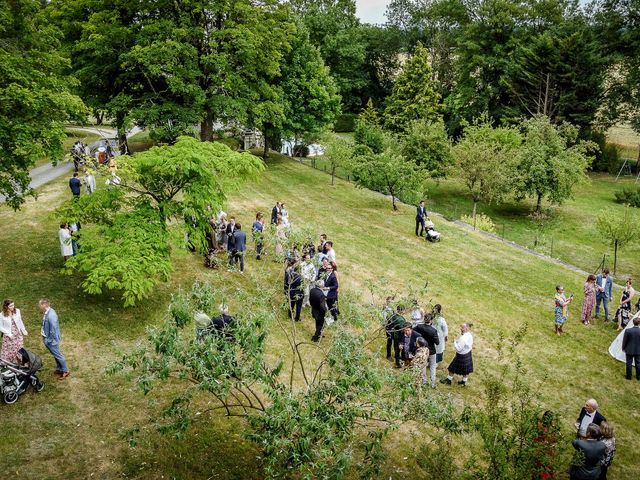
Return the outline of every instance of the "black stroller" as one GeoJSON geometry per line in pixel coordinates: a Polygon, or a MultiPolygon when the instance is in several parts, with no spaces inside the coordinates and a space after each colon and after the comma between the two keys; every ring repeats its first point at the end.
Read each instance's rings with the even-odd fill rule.
{"type": "Polygon", "coordinates": [[[44,383],[39,380],[37,373],[43,366],[41,358],[36,354],[23,348],[18,351],[22,357],[22,365],[16,365],[8,362],[0,361],[0,392],[6,404],[12,404],[16,402],[21,394],[25,393],[30,383],[37,392],[41,392],[44,387],[44,383]]]}

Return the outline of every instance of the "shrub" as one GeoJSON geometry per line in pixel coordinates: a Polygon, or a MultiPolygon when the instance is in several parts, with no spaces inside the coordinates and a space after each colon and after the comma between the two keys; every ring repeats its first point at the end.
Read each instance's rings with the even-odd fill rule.
{"type": "Polygon", "coordinates": [[[347,113],[342,113],[337,119],[334,126],[334,131],[340,133],[353,132],[355,127],[355,123],[357,118],[357,114],[347,113]]]}
{"type": "Polygon", "coordinates": [[[487,232],[496,234],[496,227],[494,223],[490,217],[484,214],[477,214],[475,220],[475,224],[472,215],[464,215],[461,217],[461,221],[473,226],[477,229],[487,232]]]}
{"type": "Polygon", "coordinates": [[[606,136],[603,132],[593,131],[588,135],[588,139],[596,143],[598,147],[594,152],[594,160],[590,168],[592,171],[601,172],[616,173],[620,168],[622,160],[621,158],[619,146],[607,142],[606,136]]]}
{"type": "Polygon", "coordinates": [[[624,187],[621,191],[614,192],[615,198],[616,203],[626,204],[635,207],[640,207],[640,188],[628,188],[624,187]]]}

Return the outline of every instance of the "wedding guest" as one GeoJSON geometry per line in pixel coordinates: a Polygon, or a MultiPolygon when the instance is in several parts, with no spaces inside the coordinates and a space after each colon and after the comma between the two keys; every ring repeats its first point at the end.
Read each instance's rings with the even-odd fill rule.
{"type": "Polygon", "coordinates": [[[412,306],[411,317],[411,322],[413,329],[418,325],[423,323],[425,312],[419,305],[417,300],[413,300],[412,306]]]}
{"type": "Polygon", "coordinates": [[[90,169],[86,169],[85,174],[84,180],[86,192],[87,194],[91,194],[95,192],[96,190],[96,182],[94,174],[93,176],[93,171],[90,169]]]}
{"type": "Polygon", "coordinates": [[[284,244],[287,238],[286,231],[286,225],[284,225],[283,220],[281,215],[278,215],[276,222],[276,234],[275,245],[276,261],[282,261],[284,254],[284,244]]]}
{"type": "Polygon", "coordinates": [[[406,322],[403,327],[401,340],[400,343],[401,356],[405,367],[411,366],[412,361],[417,351],[417,345],[416,343],[418,338],[422,338],[418,332],[414,331],[410,322],[406,322]]]}
{"type": "Polygon", "coordinates": [[[22,320],[20,310],[15,307],[14,301],[10,299],[6,299],[3,303],[2,310],[0,317],[0,332],[3,334],[2,345],[0,352],[0,359],[6,362],[15,363],[19,361],[20,357],[18,352],[24,345],[24,337],[27,333],[22,320]]]}
{"type": "Polygon", "coordinates": [[[612,297],[612,293],[613,281],[608,268],[604,268],[601,274],[598,275],[596,279],[596,301],[595,318],[598,319],[600,310],[600,305],[602,302],[605,312],[605,322],[609,320],[609,315],[608,304],[612,297]]]}
{"type": "Polygon", "coordinates": [[[53,356],[56,362],[57,367],[55,373],[62,379],[68,377],[70,373],[64,356],[61,352],[59,347],[61,340],[61,336],[58,317],[54,309],[50,307],[50,303],[48,299],[44,298],[39,301],[39,307],[43,314],[41,332],[43,339],[43,343],[53,356]]]}
{"type": "Polygon", "coordinates": [[[556,286],[555,303],[555,334],[560,335],[563,331],[563,324],[567,321],[568,315],[568,306],[573,300],[573,294],[568,299],[564,293],[564,288],[561,284],[556,286]]]}
{"type": "Polygon", "coordinates": [[[631,300],[635,293],[635,291],[632,286],[633,281],[632,278],[628,278],[620,300],[619,306],[617,310],[615,315],[615,319],[618,324],[618,331],[624,329],[627,325],[631,316],[631,307],[632,303],[631,300]]]}
{"type": "Polygon", "coordinates": [[[263,214],[259,211],[256,215],[256,219],[253,224],[252,227],[253,238],[256,246],[256,260],[261,260],[261,258],[263,247],[263,241],[264,221],[263,214]]]}
{"type": "Polygon", "coordinates": [[[599,480],[607,480],[607,472],[612,463],[615,454],[616,446],[613,425],[605,421],[600,424],[600,428],[602,436],[600,440],[605,444],[605,454],[601,463],[601,472],[599,480]]]}
{"type": "Polygon", "coordinates": [[[327,266],[327,271],[325,281],[324,279],[325,290],[327,290],[327,304],[334,320],[337,321],[340,312],[338,307],[339,287],[338,279],[336,274],[337,268],[335,262],[329,262],[327,266]]]}
{"type": "Polygon", "coordinates": [[[433,324],[437,331],[438,332],[439,342],[436,346],[436,363],[441,363],[443,360],[443,356],[446,344],[448,340],[448,326],[444,317],[442,314],[442,308],[440,304],[435,304],[432,310],[432,314],[434,318],[433,324]]]}
{"type": "Polygon", "coordinates": [[[394,297],[388,297],[385,309],[391,309],[391,314],[390,316],[387,310],[383,311],[385,315],[385,329],[387,336],[386,351],[387,355],[386,358],[391,360],[391,348],[393,345],[394,353],[394,368],[401,368],[400,359],[400,343],[402,339],[404,325],[407,323],[405,319],[402,315],[403,305],[397,304],[394,312],[391,303],[394,297]]]}
{"type": "Polygon", "coordinates": [[[461,375],[462,379],[457,383],[463,386],[467,385],[469,375],[473,372],[473,361],[472,357],[473,337],[470,331],[473,324],[463,323],[460,328],[461,335],[454,341],[454,347],[456,351],[456,355],[448,368],[448,376],[440,382],[451,386],[454,375],[461,375]]]}
{"type": "Polygon", "coordinates": [[[607,419],[597,411],[598,407],[598,402],[594,399],[588,399],[580,412],[575,424],[577,431],[578,438],[586,438],[587,427],[593,423],[599,426],[603,422],[607,419]]]}
{"type": "Polygon", "coordinates": [[[292,260],[287,262],[284,277],[284,293],[288,300],[289,304],[288,314],[290,318],[294,318],[296,322],[300,321],[300,316],[302,307],[303,297],[302,277],[298,271],[296,262],[292,260]]]}
{"type": "Polygon", "coordinates": [[[63,256],[65,263],[73,254],[72,236],[71,232],[67,226],[67,224],[61,224],[59,231],[59,240],[61,251],[61,255],[63,256]]]}
{"type": "Polygon", "coordinates": [[[323,233],[323,234],[320,235],[320,242],[318,246],[317,251],[326,255],[326,249],[327,235],[323,233]]]}
{"type": "Polygon", "coordinates": [[[278,215],[282,214],[281,213],[281,204],[278,200],[272,210],[271,217],[271,224],[276,224],[277,222],[278,215]]]}
{"type": "Polygon", "coordinates": [[[572,443],[575,450],[577,450],[579,459],[577,464],[573,465],[570,470],[570,480],[596,480],[600,477],[601,471],[601,464],[605,455],[606,447],[604,443],[599,440],[601,434],[599,425],[591,424],[586,431],[586,435],[584,439],[574,439],[572,443]]]}
{"type": "Polygon", "coordinates": [[[415,326],[414,329],[425,341],[427,345],[429,353],[428,354],[428,364],[430,371],[431,388],[436,388],[436,367],[437,369],[436,349],[439,342],[439,335],[437,330],[433,326],[433,315],[429,313],[425,315],[424,322],[415,326]]]}
{"type": "Polygon", "coordinates": [[[625,329],[622,341],[622,350],[625,354],[626,368],[626,380],[632,380],[632,367],[635,363],[636,375],[637,380],[640,380],[640,316],[633,319],[633,326],[625,329]]]}
{"type": "Polygon", "coordinates": [[[78,173],[77,171],[73,173],[73,177],[69,180],[69,187],[72,193],[74,199],[78,199],[80,197],[81,191],[81,181],[78,177],[78,173]]]}
{"type": "Polygon", "coordinates": [[[321,280],[317,280],[311,288],[309,294],[309,301],[310,303],[312,316],[315,321],[315,332],[311,340],[315,342],[318,342],[322,336],[322,332],[324,327],[326,313],[328,312],[328,307],[326,301],[326,297],[322,289],[325,283],[321,280]]]}
{"type": "Polygon", "coordinates": [[[316,279],[316,270],[314,265],[310,257],[309,253],[304,253],[302,261],[300,265],[300,270],[303,280],[304,290],[303,303],[303,307],[310,305],[309,298],[311,286],[316,279]]]}
{"type": "Polygon", "coordinates": [[[330,263],[331,262],[336,262],[336,254],[333,248],[333,242],[328,240],[325,244],[326,253],[325,251],[326,256],[330,263]]]}
{"type": "Polygon", "coordinates": [[[415,372],[415,382],[420,392],[422,386],[427,384],[427,375],[426,371],[429,363],[429,349],[426,340],[422,337],[418,337],[416,340],[416,352],[411,365],[415,372]]]}
{"type": "Polygon", "coordinates": [[[595,284],[596,278],[594,274],[590,274],[587,279],[584,285],[584,297],[581,316],[582,323],[585,325],[589,325],[593,309],[595,305],[596,297],[596,289],[595,284]]]}
{"type": "Polygon", "coordinates": [[[246,249],[246,234],[242,230],[241,225],[242,224],[238,223],[234,225],[233,238],[233,249],[231,250],[230,257],[229,266],[235,268],[239,262],[239,270],[241,274],[244,273],[244,256],[246,249]]]}
{"type": "Polygon", "coordinates": [[[281,205],[281,212],[282,222],[285,226],[289,226],[290,222],[289,221],[288,212],[285,207],[285,205],[283,202],[281,205]]]}

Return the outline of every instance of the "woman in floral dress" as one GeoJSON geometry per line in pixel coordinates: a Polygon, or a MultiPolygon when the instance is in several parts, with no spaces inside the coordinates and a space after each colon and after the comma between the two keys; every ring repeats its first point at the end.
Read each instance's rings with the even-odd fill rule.
{"type": "Polygon", "coordinates": [[[589,325],[590,323],[591,315],[596,302],[595,283],[596,279],[595,275],[591,274],[588,277],[584,286],[584,299],[582,309],[581,320],[584,325],[589,325]]]}
{"type": "Polygon", "coordinates": [[[3,303],[2,311],[0,315],[0,330],[3,335],[3,339],[0,354],[0,359],[4,361],[14,363],[18,362],[19,357],[18,352],[24,345],[23,336],[28,335],[21,318],[20,310],[15,307],[14,301],[10,299],[6,299],[3,303]]]}

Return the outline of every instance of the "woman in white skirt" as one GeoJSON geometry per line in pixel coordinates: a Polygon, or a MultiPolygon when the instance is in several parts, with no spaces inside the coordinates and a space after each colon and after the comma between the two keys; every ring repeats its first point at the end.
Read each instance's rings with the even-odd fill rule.
{"type": "Polygon", "coordinates": [[[67,261],[69,257],[73,256],[72,234],[70,230],[66,224],[61,224],[59,232],[59,238],[61,253],[65,261],[67,261]]]}

